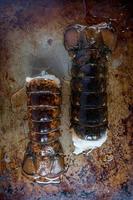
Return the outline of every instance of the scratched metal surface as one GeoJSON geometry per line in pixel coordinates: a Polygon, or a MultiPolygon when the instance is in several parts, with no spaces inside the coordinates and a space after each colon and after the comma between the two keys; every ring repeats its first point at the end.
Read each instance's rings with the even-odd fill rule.
{"type": "Polygon", "coordinates": [[[0,138],[0,200],[28,200],[61,199],[112,200],[129,200],[133,199],[133,154],[132,150],[133,140],[133,61],[132,57],[133,51],[133,37],[131,24],[133,19],[130,15],[131,11],[131,6],[126,3],[121,5],[118,1],[111,1],[111,5],[108,1],[78,1],[53,0],[49,1],[44,0],[32,1],[34,0],[17,1],[1,0],[0,3],[0,138]],[[69,128],[69,106],[70,102],[69,98],[70,92],[68,70],[70,66],[70,60],[66,51],[63,45],[63,34],[66,26],[73,23],[88,24],[88,25],[96,23],[109,21],[109,18],[117,29],[116,40],[114,49],[108,63],[108,101],[109,129],[108,138],[105,144],[101,147],[93,151],[87,156],[82,155],[76,156],[71,155],[73,148],[71,141],[71,134],[69,128]],[[66,163],[68,163],[68,169],[64,176],[62,183],[59,185],[49,185],[45,186],[36,184],[29,181],[21,175],[21,165],[28,140],[28,130],[26,109],[25,80],[26,76],[31,76],[39,73],[47,66],[51,67],[48,70],[58,76],[63,80],[63,109],[61,126],[62,134],[61,140],[66,156],[66,163]]]}

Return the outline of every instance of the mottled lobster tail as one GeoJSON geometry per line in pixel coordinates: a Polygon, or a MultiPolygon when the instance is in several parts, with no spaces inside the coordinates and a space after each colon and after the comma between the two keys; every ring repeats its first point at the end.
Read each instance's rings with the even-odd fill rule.
{"type": "Polygon", "coordinates": [[[85,26],[76,25],[68,27],[65,33],[65,46],[68,52],[72,59],[71,77],[71,126],[74,130],[77,135],[82,139],[87,140],[97,140],[101,137],[106,133],[108,121],[107,116],[107,98],[106,85],[107,72],[106,61],[107,61],[106,57],[109,50],[105,44],[104,44],[102,36],[100,31],[95,28],[89,28],[85,26]]]}
{"type": "Polygon", "coordinates": [[[45,183],[43,184],[52,183],[60,183],[61,178],[64,170],[64,160],[62,147],[59,141],[60,132],[59,128],[60,122],[60,117],[61,109],[60,111],[61,99],[61,92],[60,81],[54,76],[45,74],[44,76],[40,77],[31,78],[27,78],[26,90],[28,99],[27,102],[28,109],[29,129],[29,133],[30,141],[27,148],[24,158],[22,169],[23,169],[23,174],[29,178],[39,183],[45,183]]]}

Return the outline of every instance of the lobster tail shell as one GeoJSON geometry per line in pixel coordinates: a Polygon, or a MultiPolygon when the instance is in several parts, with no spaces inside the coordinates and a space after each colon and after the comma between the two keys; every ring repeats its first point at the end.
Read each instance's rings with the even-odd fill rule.
{"type": "Polygon", "coordinates": [[[75,25],[69,26],[65,32],[64,37],[64,43],[67,50],[72,60],[71,77],[71,122],[71,127],[77,136],[82,140],[90,141],[94,141],[98,140],[105,135],[106,135],[108,122],[107,101],[107,93],[106,89],[107,81],[107,68],[106,63],[107,59],[107,55],[110,51],[109,47],[104,43],[104,39],[103,37],[102,30],[108,29],[108,25],[106,23],[103,27],[101,24],[94,26],[89,27],[80,25],[76,23],[75,25]]]}
{"type": "Polygon", "coordinates": [[[22,167],[23,171],[23,174],[32,180],[37,182],[46,184],[49,183],[59,183],[61,179],[62,174],[64,170],[64,161],[63,150],[61,145],[59,141],[60,132],[59,128],[60,124],[60,116],[61,110],[60,112],[61,98],[61,88],[58,79],[51,75],[47,75],[43,77],[37,77],[30,79],[29,78],[26,86],[27,90],[27,94],[28,100],[27,100],[29,128],[29,137],[30,141],[27,147],[22,167]]]}

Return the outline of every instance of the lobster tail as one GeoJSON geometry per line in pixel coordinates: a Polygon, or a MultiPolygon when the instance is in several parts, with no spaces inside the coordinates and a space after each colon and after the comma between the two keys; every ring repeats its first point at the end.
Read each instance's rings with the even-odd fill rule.
{"type": "Polygon", "coordinates": [[[27,100],[29,128],[29,135],[30,141],[27,147],[22,167],[23,171],[23,174],[32,180],[37,182],[46,184],[49,183],[59,183],[61,179],[62,174],[64,170],[64,161],[63,150],[61,145],[59,141],[60,131],[59,127],[60,123],[60,116],[61,112],[60,108],[61,102],[61,92],[60,81],[56,77],[51,75],[46,74],[43,76],[32,78],[27,78],[26,90],[27,92],[27,100]]]}
{"type": "Polygon", "coordinates": [[[104,43],[103,38],[101,32],[102,29],[108,29],[107,23],[104,28],[101,24],[93,27],[89,27],[77,24],[69,27],[67,29],[64,36],[64,43],[67,50],[72,60],[71,77],[72,75],[71,82],[71,127],[74,134],[74,146],[76,141],[75,136],[79,139],[83,140],[87,142],[93,141],[97,141],[104,137],[106,138],[107,127],[108,123],[107,100],[107,93],[106,89],[107,81],[107,65],[106,67],[107,55],[110,50],[108,46],[104,43]]]}

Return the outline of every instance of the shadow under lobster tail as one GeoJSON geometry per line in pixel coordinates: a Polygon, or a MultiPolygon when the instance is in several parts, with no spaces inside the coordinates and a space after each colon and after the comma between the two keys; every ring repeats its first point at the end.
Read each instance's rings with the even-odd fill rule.
{"type": "Polygon", "coordinates": [[[22,167],[22,173],[28,178],[32,181],[39,183],[47,184],[54,183],[60,183],[62,178],[65,166],[64,163],[64,157],[63,150],[61,144],[59,140],[60,134],[60,128],[59,130],[60,122],[60,117],[61,111],[60,107],[61,103],[61,93],[60,80],[54,76],[50,75],[45,72],[45,73],[40,76],[32,78],[26,78],[26,88],[28,100],[27,101],[28,112],[29,130],[29,136],[30,142],[29,142],[25,153],[23,162],[22,167]]]}
{"type": "Polygon", "coordinates": [[[75,149],[73,154],[78,154],[89,151],[88,153],[94,149],[101,146],[105,142],[107,138],[108,124],[108,119],[107,96],[107,60],[108,56],[111,51],[115,46],[116,38],[113,27],[109,24],[105,23],[101,23],[93,26],[85,26],[78,24],[68,26],[64,34],[64,44],[70,56],[72,61],[71,76],[71,117],[70,115],[72,138],[75,149]]]}

